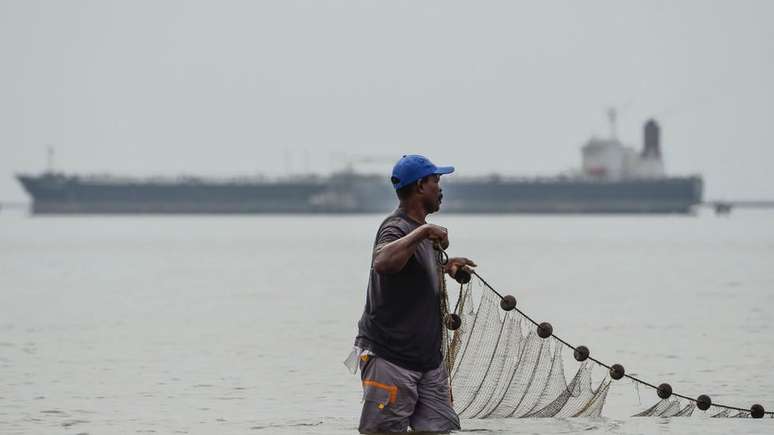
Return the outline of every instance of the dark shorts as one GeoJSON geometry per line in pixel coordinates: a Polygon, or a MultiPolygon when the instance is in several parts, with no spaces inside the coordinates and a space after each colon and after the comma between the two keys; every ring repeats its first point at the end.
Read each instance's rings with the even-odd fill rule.
{"type": "Polygon", "coordinates": [[[402,368],[377,356],[361,357],[360,365],[364,394],[364,399],[359,428],[360,433],[405,432],[409,426],[416,432],[447,432],[460,429],[459,419],[452,407],[448,376],[445,366],[441,364],[438,368],[425,372],[414,371],[402,368]]]}

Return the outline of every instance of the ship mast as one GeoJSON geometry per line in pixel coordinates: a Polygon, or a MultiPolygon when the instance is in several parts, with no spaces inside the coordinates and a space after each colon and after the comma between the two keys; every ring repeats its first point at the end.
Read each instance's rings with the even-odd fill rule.
{"type": "Polygon", "coordinates": [[[617,140],[617,109],[613,107],[609,107],[607,111],[608,118],[610,123],[610,132],[612,140],[617,140]]]}
{"type": "Polygon", "coordinates": [[[49,145],[47,147],[47,173],[53,173],[54,171],[54,150],[53,146],[49,145]]]}

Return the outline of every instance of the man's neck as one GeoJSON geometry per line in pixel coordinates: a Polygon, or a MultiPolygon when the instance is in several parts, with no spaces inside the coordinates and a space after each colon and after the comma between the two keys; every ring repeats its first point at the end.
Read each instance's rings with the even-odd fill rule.
{"type": "Polygon", "coordinates": [[[422,224],[426,224],[426,219],[427,213],[424,208],[420,203],[411,201],[413,202],[400,203],[399,208],[402,211],[410,218],[418,223],[422,224]]]}

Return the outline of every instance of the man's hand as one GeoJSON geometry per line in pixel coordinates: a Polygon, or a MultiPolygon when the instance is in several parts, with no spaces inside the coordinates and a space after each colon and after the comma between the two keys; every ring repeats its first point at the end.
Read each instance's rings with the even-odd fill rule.
{"type": "Polygon", "coordinates": [[[444,250],[448,248],[449,244],[448,237],[448,232],[446,228],[437,225],[431,224],[424,224],[421,228],[426,238],[430,240],[435,243],[437,242],[444,250]]]}
{"type": "Polygon", "coordinates": [[[459,268],[463,268],[467,270],[472,267],[476,267],[478,265],[470,259],[463,257],[452,257],[444,267],[444,271],[453,278],[459,268]]]}

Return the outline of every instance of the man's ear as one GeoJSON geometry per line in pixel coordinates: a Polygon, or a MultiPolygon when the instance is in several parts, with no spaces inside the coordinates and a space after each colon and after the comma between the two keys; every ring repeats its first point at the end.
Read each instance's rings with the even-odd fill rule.
{"type": "Polygon", "coordinates": [[[423,193],[424,185],[423,180],[424,182],[424,178],[417,180],[416,185],[416,191],[419,193],[423,193]]]}

